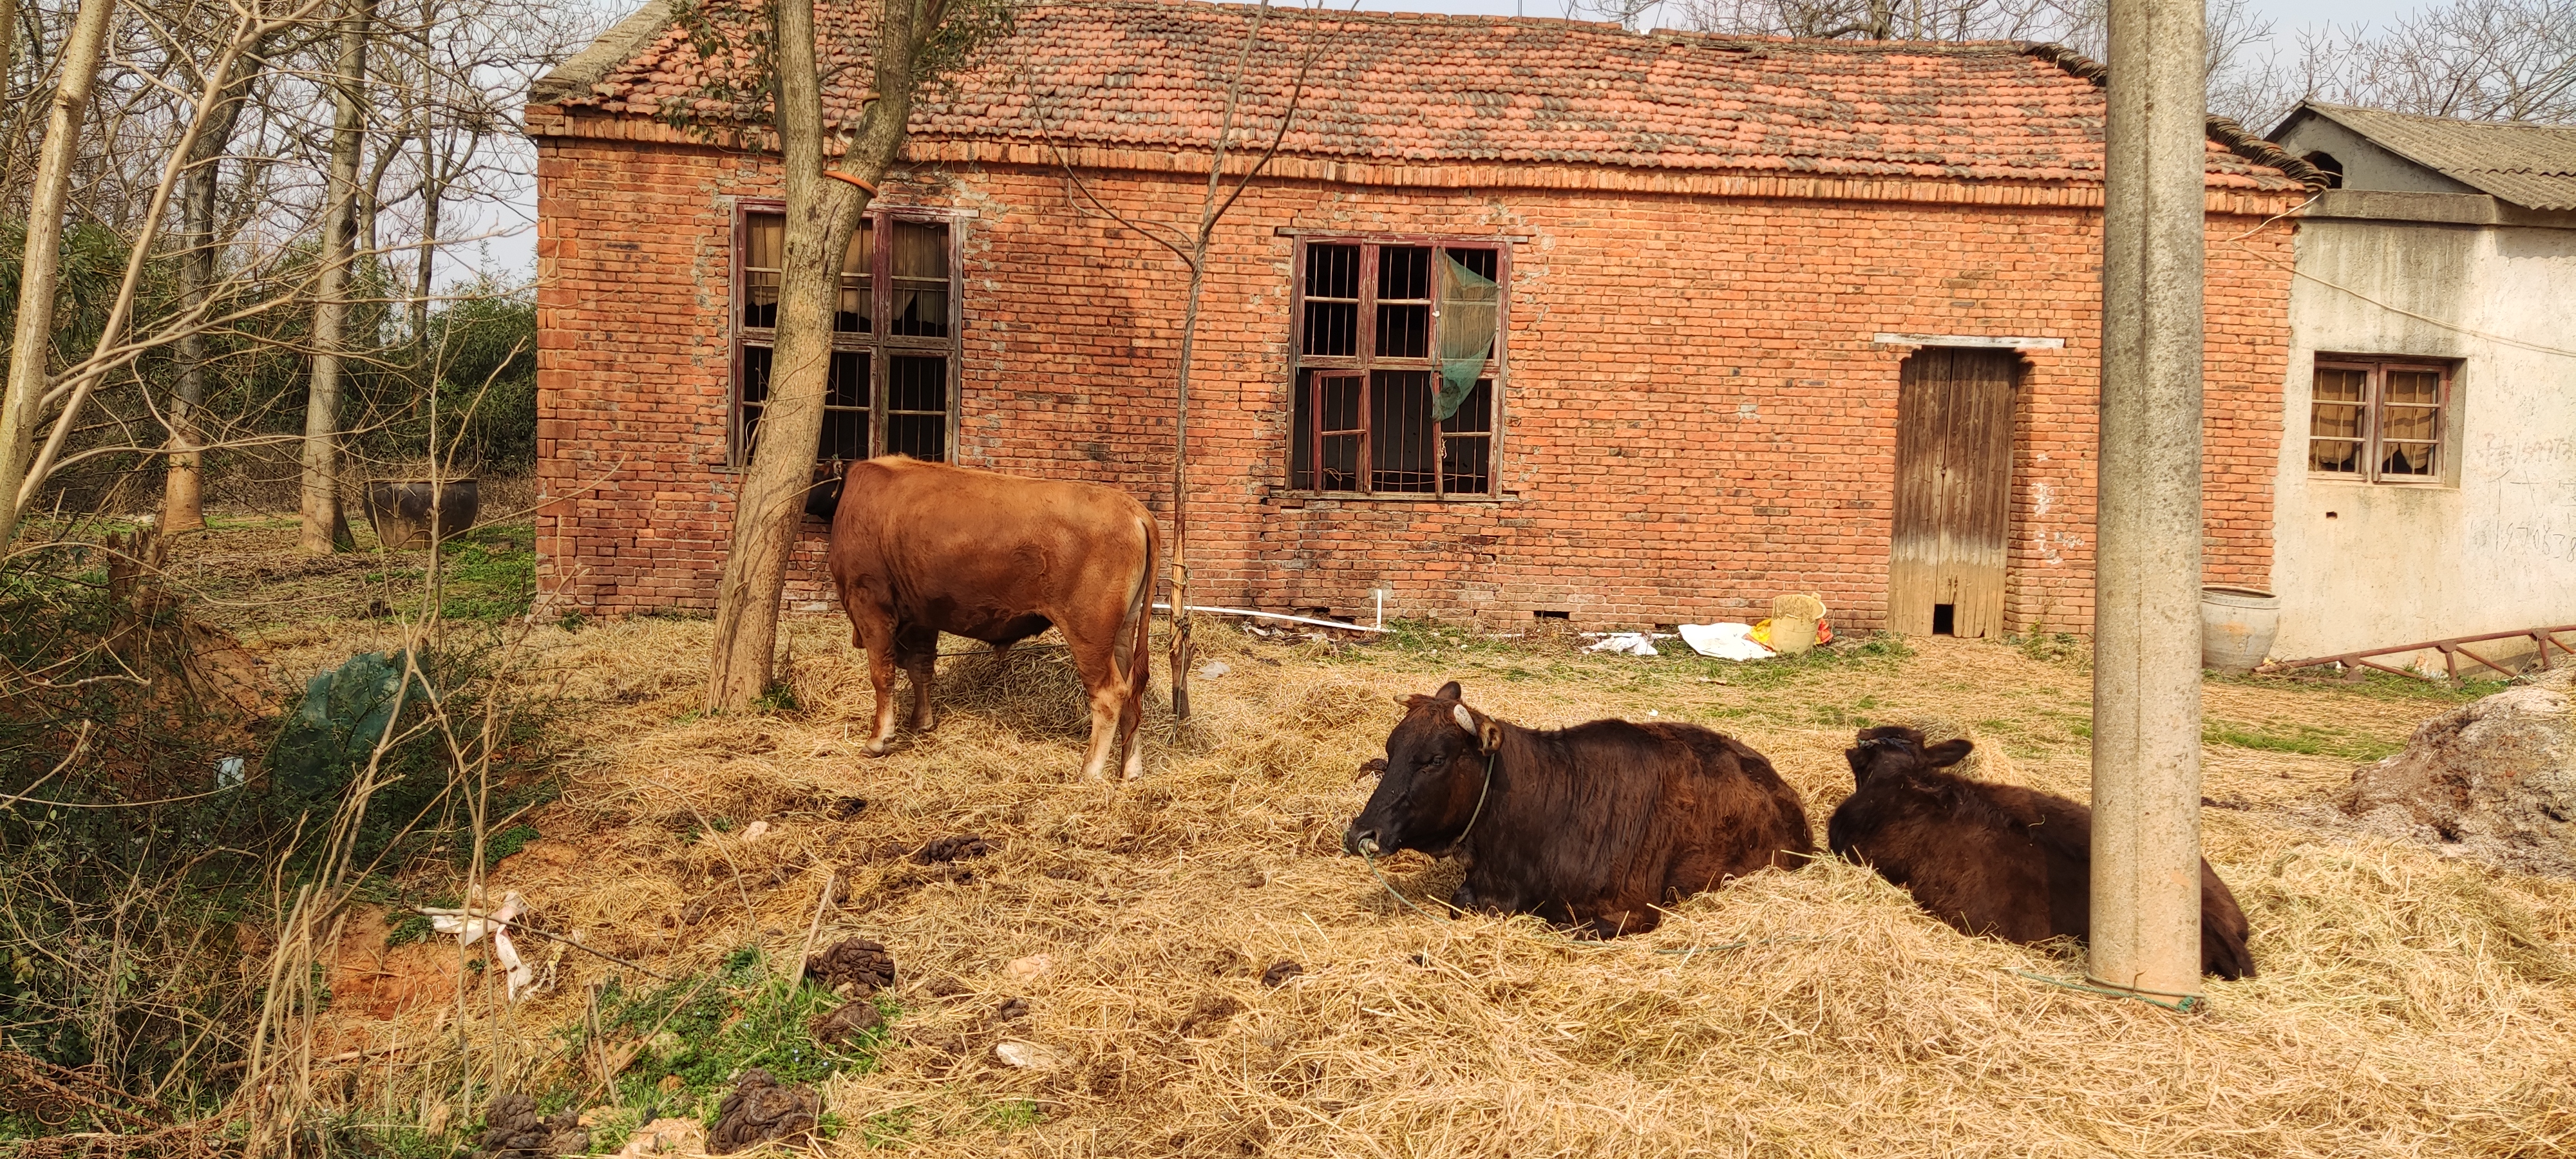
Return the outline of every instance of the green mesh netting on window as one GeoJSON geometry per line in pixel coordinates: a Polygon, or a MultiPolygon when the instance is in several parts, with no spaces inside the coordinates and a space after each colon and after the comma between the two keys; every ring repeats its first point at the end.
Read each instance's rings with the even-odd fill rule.
{"type": "Polygon", "coordinates": [[[1500,289],[1495,281],[1473,272],[1444,250],[1438,260],[1438,291],[1441,311],[1438,355],[1442,382],[1435,401],[1435,420],[1452,418],[1482,376],[1483,367],[1494,345],[1500,289]]]}

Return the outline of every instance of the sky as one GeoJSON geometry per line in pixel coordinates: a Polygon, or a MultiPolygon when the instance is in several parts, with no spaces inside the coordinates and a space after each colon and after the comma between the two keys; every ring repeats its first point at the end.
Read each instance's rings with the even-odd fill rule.
{"type": "MultiPolygon", "coordinates": [[[[2254,0],[2252,8],[2275,23],[2274,48],[2285,57],[2295,49],[2297,32],[2331,23],[2347,27],[2359,24],[2383,25],[2405,12],[2423,6],[2423,0],[2254,0]]],[[[483,227],[488,231],[505,231],[491,237],[479,259],[468,256],[462,264],[477,265],[517,281],[534,275],[534,197],[532,187],[517,201],[483,227]]],[[[1361,0],[1363,11],[1400,11],[1498,15],[1565,16],[1564,0],[1361,0]]],[[[619,18],[641,5],[633,0],[602,0],[597,5],[619,18]]],[[[2258,60],[2267,54],[2259,44],[2250,53],[2258,60]]],[[[1651,14],[1641,23],[1650,28],[1659,23],[1651,14]]]]}

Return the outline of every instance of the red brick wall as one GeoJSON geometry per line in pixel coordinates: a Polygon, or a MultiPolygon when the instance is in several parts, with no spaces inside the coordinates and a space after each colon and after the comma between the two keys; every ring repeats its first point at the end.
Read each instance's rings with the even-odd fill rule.
{"type": "MultiPolygon", "coordinates": [[[[1211,266],[1192,416],[1194,602],[1367,613],[1372,588],[1390,589],[1389,611],[1526,623],[1535,608],[1607,625],[1758,617],[1781,592],[1817,590],[1844,626],[1874,627],[1884,616],[1900,349],[1873,345],[1878,332],[2062,337],[2064,349],[2030,351],[2015,448],[2010,619],[2081,631],[2090,618],[2100,215],[2088,207],[1698,196],[1652,192],[1354,187],[1298,181],[1258,187],[1234,208],[1211,266]],[[1284,498],[1292,239],[1283,228],[1512,237],[1501,502],[1284,498]]],[[[730,199],[778,195],[774,172],[755,159],[694,147],[553,136],[540,141],[540,441],[542,586],[566,605],[609,614],[712,607],[733,489],[724,458],[730,199]]],[[[1182,271],[1159,247],[1068,204],[1060,171],[961,163],[917,171],[889,200],[963,209],[965,357],[958,459],[967,465],[1120,484],[1165,513],[1182,271]]],[[[2232,242],[2260,217],[2210,217],[2208,567],[2210,581],[2265,585],[2271,569],[2271,488],[2286,343],[2287,225],[2232,242]]],[[[1202,176],[1094,173],[1094,192],[1133,218],[1194,219],[1202,176]]],[[[822,607],[814,569],[794,583],[793,606],[822,607]]]]}

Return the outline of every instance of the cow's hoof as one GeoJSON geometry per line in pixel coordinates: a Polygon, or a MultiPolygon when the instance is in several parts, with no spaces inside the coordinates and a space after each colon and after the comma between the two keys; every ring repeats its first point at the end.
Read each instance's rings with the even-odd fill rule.
{"type": "Polygon", "coordinates": [[[868,756],[881,757],[888,753],[890,746],[884,740],[872,740],[863,745],[863,750],[868,756]]]}

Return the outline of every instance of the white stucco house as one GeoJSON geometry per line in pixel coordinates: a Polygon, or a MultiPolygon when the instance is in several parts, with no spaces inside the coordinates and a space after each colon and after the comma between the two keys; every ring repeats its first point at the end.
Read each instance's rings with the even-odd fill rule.
{"type": "MultiPolygon", "coordinates": [[[[2337,180],[2300,213],[2290,311],[2291,342],[2276,509],[2275,589],[2283,601],[2274,657],[2293,659],[2576,621],[2576,127],[2462,121],[2308,102],[2269,135],[2337,180]]],[[[2534,644],[2502,641],[2481,655],[2531,657],[2534,644]]]]}

